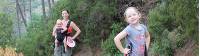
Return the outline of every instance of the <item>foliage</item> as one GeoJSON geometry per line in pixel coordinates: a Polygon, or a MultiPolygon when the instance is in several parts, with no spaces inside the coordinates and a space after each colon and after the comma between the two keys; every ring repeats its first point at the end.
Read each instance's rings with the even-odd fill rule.
{"type": "MultiPolygon", "coordinates": [[[[49,56],[52,55],[53,51],[52,53],[53,48],[51,47],[51,43],[55,42],[50,39],[54,39],[51,37],[51,33],[52,29],[48,26],[45,25],[50,25],[48,22],[45,24],[44,23],[44,22],[39,15],[33,14],[33,19],[32,19],[30,24],[27,29],[27,35],[23,36],[22,38],[18,38],[16,41],[16,43],[17,51],[20,52],[22,51],[23,52],[25,56],[47,56],[45,55],[49,56]]],[[[51,22],[51,20],[48,21],[51,22]]]]}
{"type": "MultiPolygon", "coordinates": [[[[108,40],[107,38],[104,42],[103,40],[102,43],[101,48],[102,48],[104,53],[103,54],[103,55],[110,56],[122,56],[122,54],[116,47],[114,43],[114,38],[119,32],[123,30],[123,23],[121,22],[119,23],[113,23],[111,27],[112,29],[112,30],[108,38],[108,40]]],[[[123,44],[123,41],[122,42],[123,44]]]]}
{"type": "MultiPolygon", "coordinates": [[[[46,21],[42,18],[41,14],[33,13],[32,14],[32,18],[28,24],[27,30],[26,34],[22,35],[22,37],[12,36],[14,23],[13,25],[13,18],[14,18],[10,12],[14,12],[10,9],[14,9],[15,6],[13,4],[9,5],[6,5],[10,3],[5,0],[3,0],[0,4],[2,5],[0,8],[0,26],[1,24],[0,29],[1,29],[0,34],[0,46],[2,47],[11,46],[15,46],[17,50],[17,52],[23,52],[25,56],[52,56],[53,52],[53,50],[52,45],[54,41],[51,35],[52,29],[57,19],[62,19],[61,13],[63,9],[69,10],[70,16],[70,20],[71,20],[76,23],[79,28],[81,29],[81,33],[79,37],[80,37],[81,41],[89,47],[101,47],[103,51],[103,56],[123,56],[120,52],[116,47],[113,40],[117,33],[122,30],[125,24],[122,24],[125,22],[117,22],[121,20],[123,10],[122,11],[120,6],[124,6],[120,4],[118,6],[117,2],[125,3],[125,5],[129,6],[131,6],[135,4],[133,3],[129,3],[129,1],[120,0],[122,1],[116,0],[60,0],[52,7],[50,16],[46,21]],[[120,20],[118,15],[121,15],[120,20]],[[8,11],[4,13],[3,12],[3,11],[8,11]],[[17,39],[15,40],[12,39],[17,39]]],[[[148,15],[148,29],[151,35],[151,45],[149,51],[151,56],[173,56],[176,49],[181,48],[184,46],[188,39],[191,39],[195,41],[195,44],[198,44],[198,0],[160,0],[157,5],[156,7],[151,10],[150,11],[148,15]]],[[[32,7],[35,8],[41,4],[34,1],[32,7]]],[[[198,54],[198,47],[197,49],[193,51],[198,54]]]]}
{"type": "MultiPolygon", "coordinates": [[[[63,9],[69,10],[70,16],[70,20],[71,20],[76,23],[81,30],[82,31],[80,37],[83,42],[90,46],[101,46],[98,44],[101,44],[101,37],[105,37],[104,38],[107,36],[101,35],[100,31],[107,31],[106,34],[108,34],[110,29],[109,27],[112,23],[113,22],[112,18],[115,13],[113,12],[115,8],[114,5],[115,3],[112,1],[103,0],[101,1],[96,1],[80,0],[82,1],[76,0],[59,0],[54,6],[51,11],[53,11],[49,19],[48,17],[48,21],[44,21],[44,20],[40,15],[34,14],[32,15],[33,17],[27,29],[27,35],[20,39],[17,39],[17,44],[16,44],[19,51],[23,51],[24,55],[27,56],[51,56],[53,53],[53,48],[51,48],[51,46],[54,41],[52,41],[51,33],[53,26],[54,26],[57,19],[62,19],[61,13],[63,9]],[[112,3],[109,3],[110,2],[112,3]],[[95,41],[97,42],[94,42],[95,41]]],[[[104,32],[103,32],[104,34],[106,33],[104,32]]]]}
{"type": "Polygon", "coordinates": [[[81,30],[81,34],[80,37],[83,42],[90,46],[101,46],[97,44],[100,44],[102,38],[104,38],[109,35],[101,35],[104,34],[109,34],[110,30],[109,25],[110,27],[113,22],[113,21],[112,17],[115,15],[115,6],[116,2],[113,0],[112,1],[102,0],[95,1],[91,0],[80,0],[82,1],[76,0],[60,0],[55,6],[53,9],[53,14],[51,18],[55,20],[56,19],[62,19],[61,12],[64,9],[69,10],[70,16],[70,20],[74,21],[78,26],[81,30]],[[94,41],[96,42],[93,42],[94,41]]]}
{"type": "Polygon", "coordinates": [[[1,27],[0,25],[1,32],[0,30],[0,46],[5,47],[6,47],[7,44],[9,46],[13,43],[15,43],[10,41],[13,41],[12,37],[13,27],[13,23],[12,25],[13,21],[12,18],[14,17],[10,16],[8,15],[10,14],[0,13],[0,21],[1,19],[0,23],[1,27]]]}
{"type": "Polygon", "coordinates": [[[168,0],[166,1],[162,0],[160,4],[157,5],[157,7],[151,10],[148,15],[149,18],[148,23],[149,32],[151,33],[152,39],[152,46],[150,51],[153,56],[157,55],[164,56],[172,56],[175,50],[175,49],[183,47],[186,40],[191,39],[195,40],[197,44],[198,42],[198,9],[197,4],[198,6],[198,1],[194,0],[190,1],[184,0],[168,0]]]}

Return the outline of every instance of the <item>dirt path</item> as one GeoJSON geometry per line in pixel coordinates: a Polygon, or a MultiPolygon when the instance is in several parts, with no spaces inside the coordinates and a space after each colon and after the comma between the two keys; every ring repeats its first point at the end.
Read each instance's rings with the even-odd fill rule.
{"type": "Polygon", "coordinates": [[[16,53],[14,48],[7,47],[9,48],[0,48],[0,56],[24,56],[22,52],[18,53],[16,53]]]}
{"type": "Polygon", "coordinates": [[[196,56],[195,52],[194,54],[195,50],[194,52],[195,48],[199,48],[198,47],[197,43],[196,45],[194,41],[190,39],[191,40],[188,40],[186,44],[185,43],[184,47],[176,50],[174,56],[196,56]]]}
{"type": "Polygon", "coordinates": [[[99,48],[91,48],[85,45],[81,45],[80,51],[79,49],[77,53],[76,51],[73,55],[74,56],[101,56],[101,49],[99,48]]]}

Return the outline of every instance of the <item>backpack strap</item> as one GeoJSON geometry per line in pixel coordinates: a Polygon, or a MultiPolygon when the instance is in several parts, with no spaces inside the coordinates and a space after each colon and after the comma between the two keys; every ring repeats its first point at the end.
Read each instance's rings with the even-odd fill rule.
{"type": "Polygon", "coordinates": [[[66,25],[67,29],[65,32],[68,37],[70,34],[68,31],[69,27],[71,23],[71,21],[70,19],[67,23],[67,27],[66,25]]]}
{"type": "Polygon", "coordinates": [[[72,20],[69,20],[66,27],[67,27],[67,30],[69,28],[71,21],[72,20]]]}

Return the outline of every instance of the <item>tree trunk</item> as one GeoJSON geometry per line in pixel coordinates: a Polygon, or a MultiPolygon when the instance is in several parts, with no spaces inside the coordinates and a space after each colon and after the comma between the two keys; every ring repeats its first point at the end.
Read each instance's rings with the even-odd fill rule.
{"type": "Polygon", "coordinates": [[[41,0],[42,4],[43,16],[44,19],[46,19],[45,7],[45,5],[44,0],[41,0]]]}
{"type": "Polygon", "coordinates": [[[51,4],[50,0],[48,0],[49,10],[51,9],[51,4]]]}
{"type": "Polygon", "coordinates": [[[54,2],[56,1],[52,0],[52,4],[56,3],[54,2]]]}
{"type": "Polygon", "coordinates": [[[26,16],[26,4],[25,0],[23,0],[22,3],[21,7],[22,5],[23,7],[22,11],[23,10],[22,12],[25,18],[26,16]]]}
{"type": "Polygon", "coordinates": [[[19,2],[20,1],[16,0],[16,7],[17,5],[16,9],[19,9],[16,11],[19,11],[22,19],[24,23],[25,27],[27,27],[26,19],[24,17],[23,13],[19,4],[19,2]]]}
{"type": "Polygon", "coordinates": [[[17,25],[18,30],[17,34],[18,32],[18,37],[21,37],[21,35],[20,32],[21,34],[20,29],[20,22],[19,13],[19,9],[17,8],[19,8],[17,4],[18,0],[16,0],[16,13],[17,25]]]}
{"type": "Polygon", "coordinates": [[[32,17],[31,10],[31,0],[30,1],[29,5],[30,9],[29,7],[30,12],[29,10],[30,16],[30,21],[32,17]]]}

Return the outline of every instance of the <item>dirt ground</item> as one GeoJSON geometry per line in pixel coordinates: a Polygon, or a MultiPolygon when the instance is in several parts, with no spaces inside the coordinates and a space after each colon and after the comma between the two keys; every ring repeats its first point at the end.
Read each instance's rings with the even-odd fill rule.
{"type": "Polygon", "coordinates": [[[16,53],[14,48],[9,47],[7,48],[0,48],[0,56],[24,56],[22,52],[18,53],[16,53]]]}

